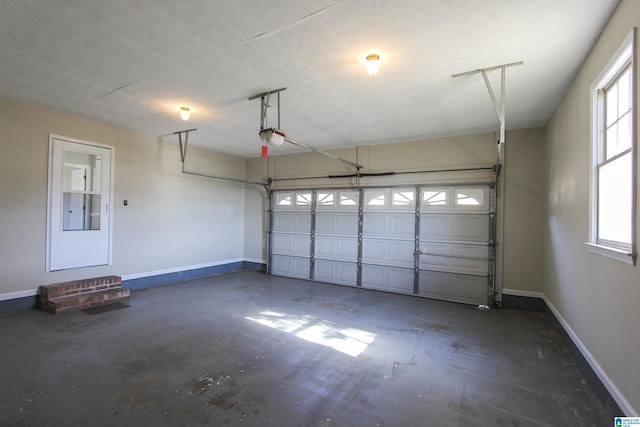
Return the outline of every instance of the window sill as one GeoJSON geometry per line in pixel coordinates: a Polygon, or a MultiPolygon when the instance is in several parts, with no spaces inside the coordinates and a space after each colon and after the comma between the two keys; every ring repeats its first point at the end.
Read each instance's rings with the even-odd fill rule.
{"type": "Polygon", "coordinates": [[[592,243],[586,243],[586,244],[591,252],[626,264],[635,266],[636,255],[623,250],[621,250],[605,246],[592,243]]]}

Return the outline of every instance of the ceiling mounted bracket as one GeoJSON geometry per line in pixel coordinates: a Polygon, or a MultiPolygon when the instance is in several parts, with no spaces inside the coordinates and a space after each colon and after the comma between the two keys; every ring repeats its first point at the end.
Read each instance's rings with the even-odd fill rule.
{"type": "Polygon", "coordinates": [[[181,161],[184,164],[185,161],[187,148],[189,132],[195,131],[198,130],[195,128],[191,129],[174,132],[175,135],[176,133],[179,137],[179,145],[180,149],[181,161]],[[184,143],[182,137],[183,133],[185,135],[184,139],[184,143]]]}
{"type": "Polygon", "coordinates": [[[319,149],[290,137],[285,136],[284,132],[280,131],[280,92],[286,90],[287,87],[261,93],[248,98],[251,101],[260,98],[261,102],[260,131],[261,138],[266,142],[269,141],[273,145],[278,146],[284,141],[312,152],[326,156],[353,167],[357,169],[358,173],[364,167],[359,164],[340,157],[325,151],[319,149]],[[269,101],[271,94],[277,94],[277,128],[267,128],[266,118],[267,114],[267,108],[271,107],[269,101]],[[276,138],[277,142],[273,143],[276,138]]]}
{"type": "Polygon", "coordinates": [[[277,128],[275,129],[280,129],[280,92],[281,92],[287,89],[286,87],[278,89],[261,93],[253,96],[249,98],[250,101],[259,98],[261,99],[261,106],[260,129],[261,131],[267,128],[267,109],[272,106],[269,104],[270,96],[273,94],[277,94],[277,128]]]}
{"type": "Polygon", "coordinates": [[[233,182],[248,184],[258,185],[264,188],[268,195],[271,193],[270,182],[265,183],[252,181],[231,177],[220,176],[207,173],[187,170],[185,167],[189,133],[197,130],[196,128],[181,131],[177,131],[172,134],[177,135],[178,134],[182,167],[181,169],[183,174],[204,177],[233,182]],[[184,141],[183,138],[183,133],[184,135],[184,141]]]}
{"type": "Polygon", "coordinates": [[[287,88],[285,87],[283,88],[277,89],[260,93],[248,98],[249,101],[251,101],[258,98],[262,98],[270,95],[275,93],[279,93],[286,90],[287,88]]]}
{"type": "Polygon", "coordinates": [[[481,73],[485,83],[500,122],[500,137],[498,151],[499,152],[502,145],[505,141],[505,124],[506,120],[505,107],[505,98],[506,86],[505,84],[506,68],[522,65],[523,61],[520,61],[487,68],[473,70],[471,71],[455,74],[450,77],[455,78],[481,73]],[[500,103],[498,104],[495,94],[488,78],[487,72],[501,69],[501,92],[500,103]]]}
{"type": "MultiPolygon", "coordinates": [[[[452,78],[454,78],[481,73],[483,78],[500,122],[500,138],[496,148],[496,161],[495,165],[496,175],[496,185],[493,198],[493,207],[499,216],[492,223],[491,232],[496,239],[503,239],[504,233],[504,214],[505,202],[501,192],[504,190],[505,180],[501,172],[504,159],[504,150],[506,122],[505,103],[506,83],[505,85],[506,68],[522,65],[522,61],[518,62],[510,63],[496,66],[452,75],[452,78]],[[500,103],[498,104],[495,94],[488,78],[487,73],[499,69],[501,72],[501,90],[500,103]],[[499,232],[496,223],[499,221],[502,226],[499,232]]],[[[502,289],[504,273],[504,263],[502,262],[504,255],[504,245],[500,245],[497,249],[493,246],[492,251],[496,251],[495,254],[496,261],[492,263],[490,270],[491,272],[491,297],[495,303],[502,301],[502,289]]]]}

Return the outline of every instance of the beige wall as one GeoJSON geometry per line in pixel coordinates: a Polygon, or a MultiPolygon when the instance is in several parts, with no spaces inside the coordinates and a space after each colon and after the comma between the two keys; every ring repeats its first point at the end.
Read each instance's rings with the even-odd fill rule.
{"type": "MultiPolygon", "coordinates": [[[[81,278],[95,277],[108,274],[143,276],[159,272],[242,259],[244,254],[244,186],[181,174],[177,138],[164,139],[29,105],[0,99],[0,298],[34,290],[40,285],[81,278]],[[45,273],[47,181],[50,133],[115,147],[115,167],[113,225],[113,265],[45,273]],[[129,201],[129,206],[122,206],[125,199],[129,201]]],[[[190,153],[190,168],[244,178],[245,159],[194,149],[190,153]]]]}
{"type": "MultiPolygon", "coordinates": [[[[540,297],[542,290],[542,277],[544,206],[544,129],[534,129],[508,132],[505,166],[505,192],[506,214],[504,252],[504,287],[521,294],[534,294],[540,297]]],[[[483,134],[353,148],[332,151],[332,154],[363,165],[362,173],[400,172],[463,168],[492,168],[495,160],[496,133],[483,134]]],[[[353,174],[355,169],[330,158],[313,153],[301,153],[291,155],[273,156],[268,159],[249,159],[247,163],[248,179],[258,180],[275,179],[273,188],[311,188],[325,186],[345,186],[357,184],[355,179],[315,179],[276,181],[283,178],[353,174]]],[[[489,182],[493,179],[493,171],[477,171],[473,172],[454,172],[399,175],[373,178],[361,178],[360,185],[396,185],[428,183],[489,182]]],[[[266,260],[264,225],[266,221],[262,208],[265,203],[259,191],[247,191],[246,209],[246,223],[251,224],[245,239],[246,257],[266,260]]]]}
{"type": "Polygon", "coordinates": [[[543,128],[507,132],[505,148],[506,157],[504,169],[505,186],[504,229],[504,241],[503,286],[506,293],[528,296],[541,296],[543,279],[543,258],[544,236],[542,231],[545,223],[545,137],[543,128]]]}
{"type": "MultiPolygon", "coordinates": [[[[640,25],[640,2],[633,0],[623,0],[547,126],[547,211],[545,252],[544,291],[547,300],[618,402],[627,415],[637,415],[640,408],[640,312],[637,307],[640,300],[640,275],[638,268],[591,253],[585,245],[589,234],[590,109],[590,86],[632,29],[640,25]]],[[[636,77],[636,90],[640,86],[636,77]]]]}
{"type": "MultiPolygon", "coordinates": [[[[0,285],[0,296],[34,290],[40,285],[78,278],[114,274],[135,277],[243,259],[260,262],[266,259],[266,192],[261,186],[237,184],[181,174],[177,137],[161,138],[92,121],[47,109],[0,99],[0,126],[3,136],[0,146],[0,269],[3,279],[0,285]],[[113,265],[45,273],[48,139],[50,133],[115,146],[113,265]]],[[[513,162],[505,193],[516,202],[506,225],[508,230],[506,244],[505,288],[537,292],[542,290],[536,271],[541,271],[536,257],[539,234],[530,225],[539,219],[536,210],[540,187],[535,170],[525,167],[526,162],[540,153],[543,146],[538,130],[509,133],[508,163],[513,162]]],[[[363,173],[398,172],[435,169],[489,167],[493,165],[496,134],[485,134],[336,150],[335,155],[363,164],[363,173]]],[[[351,174],[354,169],[331,159],[312,153],[246,160],[190,147],[187,169],[257,181],[291,177],[351,174]]],[[[381,185],[460,181],[460,173],[398,175],[394,177],[362,178],[361,185],[381,185]]],[[[354,185],[355,179],[281,180],[273,184],[275,188],[329,185],[335,186],[354,185]]],[[[483,171],[462,174],[462,181],[487,181],[492,173],[483,171]]]]}

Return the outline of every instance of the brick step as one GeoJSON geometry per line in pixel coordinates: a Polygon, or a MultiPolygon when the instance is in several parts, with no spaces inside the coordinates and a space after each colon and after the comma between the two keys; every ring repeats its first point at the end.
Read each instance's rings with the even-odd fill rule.
{"type": "Polygon", "coordinates": [[[114,275],[53,284],[39,287],[39,306],[44,310],[54,313],[58,313],[76,310],[80,310],[92,307],[128,300],[130,295],[130,291],[121,287],[122,281],[121,277],[114,275]]]}
{"type": "Polygon", "coordinates": [[[41,299],[40,307],[45,310],[55,314],[71,311],[80,310],[113,303],[127,301],[130,295],[130,290],[119,287],[110,289],[88,292],[79,293],[71,295],[60,296],[55,298],[51,298],[46,300],[41,299]]]}
{"type": "Polygon", "coordinates": [[[41,298],[47,299],[56,298],[61,296],[70,295],[86,292],[91,292],[121,287],[122,280],[120,276],[110,275],[112,276],[107,276],[89,279],[85,279],[53,284],[39,287],[39,294],[41,298]]]}

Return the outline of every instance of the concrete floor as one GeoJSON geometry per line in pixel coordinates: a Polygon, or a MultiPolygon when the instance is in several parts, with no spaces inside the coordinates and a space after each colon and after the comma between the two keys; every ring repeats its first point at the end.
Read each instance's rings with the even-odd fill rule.
{"type": "Polygon", "coordinates": [[[134,291],[128,307],[92,314],[76,312],[57,315],[31,310],[0,316],[0,426],[187,426],[204,425],[229,426],[606,426],[613,422],[586,383],[546,313],[509,310],[483,310],[476,307],[268,276],[253,272],[241,272],[211,278],[134,291]]]}

